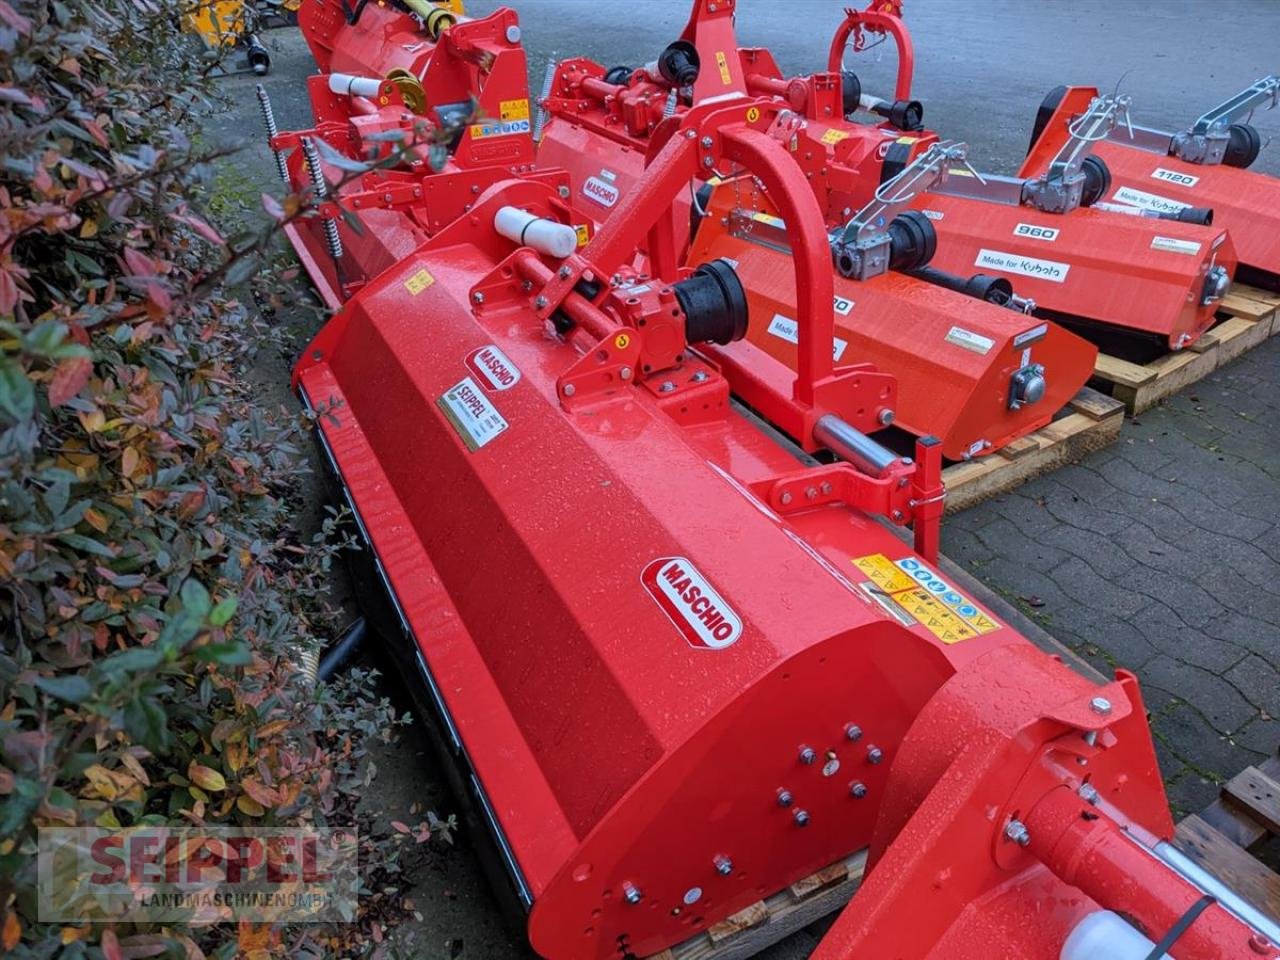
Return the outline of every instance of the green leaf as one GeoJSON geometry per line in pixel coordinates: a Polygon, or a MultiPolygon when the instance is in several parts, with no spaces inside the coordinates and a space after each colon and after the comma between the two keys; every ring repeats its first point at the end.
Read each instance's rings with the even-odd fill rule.
{"type": "Polygon", "coordinates": [[[224,666],[244,666],[252,662],[252,656],[248,644],[241,641],[207,644],[198,648],[195,652],[197,657],[203,661],[215,663],[224,666]]]}
{"type": "Polygon", "coordinates": [[[30,418],[35,408],[35,392],[32,382],[28,379],[24,370],[12,357],[0,355],[0,409],[9,415],[11,419],[21,422],[30,418]]]}
{"type": "Polygon", "coordinates": [[[14,784],[14,788],[4,803],[0,804],[0,838],[7,838],[23,826],[35,811],[44,795],[43,787],[39,782],[22,777],[16,777],[14,784]]]}
{"type": "Polygon", "coordinates": [[[212,606],[210,596],[204,585],[198,580],[194,578],[189,578],[181,585],[180,596],[184,611],[204,619],[209,615],[212,606]]]}
{"type": "Polygon", "coordinates": [[[149,697],[136,697],[126,707],[124,713],[125,730],[134,741],[146,747],[154,753],[160,754],[167,749],[170,738],[165,711],[155,700],[149,697]]]}
{"type": "Polygon", "coordinates": [[[117,555],[113,549],[89,537],[73,533],[65,533],[58,536],[58,540],[79,551],[107,558],[113,558],[117,555]]]}
{"type": "Polygon", "coordinates": [[[35,686],[46,693],[58,699],[73,703],[81,703],[92,695],[92,688],[87,679],[80,675],[66,675],[58,677],[39,677],[34,682],[35,686]]]}
{"type": "Polygon", "coordinates": [[[228,597],[217,604],[210,613],[208,619],[211,625],[218,627],[225,626],[230,620],[238,607],[238,601],[236,597],[228,597]]]}
{"type": "Polygon", "coordinates": [[[162,651],[153,646],[151,647],[136,647],[114,654],[101,662],[99,669],[105,673],[114,673],[133,672],[153,669],[161,664],[164,660],[164,655],[162,651]]]}

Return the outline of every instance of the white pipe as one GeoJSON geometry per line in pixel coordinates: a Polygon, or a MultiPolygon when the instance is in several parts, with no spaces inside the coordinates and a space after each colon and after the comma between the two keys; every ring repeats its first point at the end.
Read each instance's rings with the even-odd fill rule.
{"type": "MultiPolygon", "coordinates": [[[[1100,910],[1090,914],[1077,924],[1065,941],[1060,954],[1060,960],[1146,960],[1156,945],[1116,913],[1105,910],[1100,910]]],[[[1162,953],[1159,960],[1172,960],[1167,953],[1162,953]]]]}
{"type": "Polygon", "coordinates": [[[577,232],[573,227],[554,221],[534,216],[521,209],[511,206],[504,206],[498,210],[495,217],[494,226],[499,234],[523,246],[527,246],[560,259],[567,257],[577,249],[577,232]]]}
{"type": "Polygon", "coordinates": [[[336,72],[329,75],[329,89],[335,94],[345,96],[359,96],[369,98],[377,96],[382,86],[382,81],[375,78],[362,77],[336,72]]]}

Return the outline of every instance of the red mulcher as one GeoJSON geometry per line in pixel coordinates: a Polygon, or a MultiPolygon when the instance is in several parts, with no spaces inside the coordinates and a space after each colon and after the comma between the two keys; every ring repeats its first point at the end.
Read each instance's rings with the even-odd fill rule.
{"type": "MultiPolygon", "coordinates": [[[[376,580],[394,612],[387,646],[411,665],[439,718],[446,748],[490,826],[537,951],[550,960],[608,960],[650,956],[857,849],[869,849],[868,879],[814,956],[824,960],[931,958],[1277,960],[1280,931],[1233,892],[1195,870],[1169,846],[1172,825],[1136,680],[1127,673],[1099,686],[1042,653],[937,568],[940,444],[923,438],[912,461],[892,454],[866,435],[897,401],[895,378],[867,364],[833,364],[833,254],[824,212],[803,167],[777,134],[778,103],[768,98],[738,97],[685,110],[669,125],[642,178],[580,247],[577,214],[552,181],[514,174],[469,194],[465,212],[424,238],[384,237],[388,250],[412,246],[378,274],[344,289],[345,302],[305,351],[293,377],[368,547],[376,580]],[[744,341],[750,303],[739,270],[726,260],[681,267],[676,256],[689,229],[673,202],[712,169],[747,170],[788,226],[799,372],[744,341]],[[914,550],[877,517],[914,528],[914,550]]],[[[400,230],[380,219],[365,230],[400,230]]]]}

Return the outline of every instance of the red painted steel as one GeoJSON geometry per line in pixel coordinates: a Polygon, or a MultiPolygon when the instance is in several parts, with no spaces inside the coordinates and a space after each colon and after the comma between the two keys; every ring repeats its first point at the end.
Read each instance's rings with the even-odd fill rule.
{"type": "MultiPolygon", "coordinates": [[[[868,362],[894,375],[899,385],[896,424],[918,434],[940,437],[944,456],[956,460],[986,455],[1047,424],[1091,376],[1097,349],[1052,322],[1026,316],[896,272],[861,282],[843,280],[827,265],[838,291],[834,353],[837,363],[868,362]],[[1010,404],[1012,375],[1033,364],[1044,364],[1049,390],[1039,402],[1023,405],[1010,404]]],[[[732,36],[733,5],[698,0],[681,39],[695,41],[712,90],[746,91],[775,99],[740,108],[772,121],[770,134],[787,145],[807,178],[829,226],[840,226],[873,197],[888,148],[908,139],[914,152],[936,141],[933,134],[907,138],[892,130],[843,121],[839,81],[831,74],[785,80],[768,50],[737,48],[732,36]],[[716,66],[725,48],[734,53],[735,72],[720,73],[716,66]]],[[[673,119],[662,119],[670,87],[642,69],[623,85],[604,82],[605,68],[581,58],[562,62],[544,106],[550,116],[539,149],[539,163],[569,170],[576,204],[598,218],[605,217],[644,180],[646,165],[688,107],[680,104],[673,119]]],[[[723,255],[737,261],[753,307],[749,340],[768,354],[794,366],[794,295],[786,253],[739,239],[720,221],[742,209],[776,213],[768,198],[746,181],[735,180],[717,189],[713,215],[706,218],[686,262],[694,265],[723,255]]],[[[686,222],[688,191],[681,191],[676,214],[678,226],[686,222]]],[[[979,271],[967,263],[955,271],[966,278],[979,271]]],[[[698,180],[717,172],[703,164],[698,180]]]]}
{"type": "Polygon", "coordinates": [[[431,43],[418,19],[382,3],[368,3],[354,26],[347,23],[336,3],[307,3],[300,9],[300,25],[324,73],[307,79],[315,127],[276,136],[272,146],[286,153],[291,188],[300,194],[311,187],[299,146],[305,137],[322,144],[321,165],[334,196],[319,208],[319,216],[293,220],[286,228],[287,235],[327,304],[335,308],[361,285],[410,254],[423,241],[466,212],[480,192],[513,175],[537,176],[567,190],[567,178],[553,170],[535,175],[527,69],[515,12],[505,7],[484,18],[460,20],[431,43]],[[376,97],[343,96],[330,91],[328,70],[383,80],[376,97]],[[427,99],[424,112],[408,107],[402,87],[385,77],[397,68],[420,78],[427,99]],[[344,256],[334,264],[324,239],[323,219],[337,223],[344,256]],[[363,173],[357,165],[375,159],[384,161],[363,173]]]}
{"type": "MultiPolygon", "coordinates": [[[[1207,207],[1214,211],[1214,228],[1229,230],[1240,263],[1262,275],[1257,281],[1275,288],[1280,282],[1280,178],[1223,164],[1212,165],[1192,164],[1170,155],[1154,153],[1125,143],[1122,130],[1117,137],[1097,143],[1093,152],[1107,163],[1113,178],[1107,201],[1172,213],[1185,207],[1207,207]]],[[[1046,161],[1045,154],[1060,137],[1070,117],[1059,111],[1043,130],[1023,166],[1022,175],[1040,174],[1046,161]]],[[[1099,92],[1094,87],[1069,87],[1066,96],[1069,111],[1074,112],[1073,105],[1087,102],[1099,92]]]]}
{"type": "MultiPolygon", "coordinates": [[[[935,263],[942,269],[964,273],[977,269],[1011,279],[1018,291],[1053,316],[1076,318],[1155,335],[1178,350],[1195,341],[1214,321],[1220,298],[1204,302],[1206,273],[1218,265],[1234,276],[1237,263],[1234,224],[1215,223],[1213,228],[1080,208],[1063,215],[1045,214],[1025,205],[1013,206],[934,193],[917,198],[914,207],[943,215],[933,220],[939,239],[935,263]],[[1056,232],[1051,242],[1025,228],[1044,224],[1056,232]]],[[[838,70],[849,33],[864,28],[892,38],[898,44],[899,60],[895,97],[909,100],[915,55],[901,11],[874,5],[866,11],[848,10],[833,40],[829,68],[838,70]]],[[[1066,139],[1066,122],[1053,122],[1033,151],[1018,176],[1035,176],[1044,172],[1066,139]]],[[[902,135],[899,142],[909,147],[909,157],[917,156],[937,135],[922,131],[902,135]]],[[[1090,96],[1073,96],[1070,117],[1086,109],[1090,96]]],[[[1113,151],[1105,140],[1092,151],[1110,164],[1113,151]]]]}

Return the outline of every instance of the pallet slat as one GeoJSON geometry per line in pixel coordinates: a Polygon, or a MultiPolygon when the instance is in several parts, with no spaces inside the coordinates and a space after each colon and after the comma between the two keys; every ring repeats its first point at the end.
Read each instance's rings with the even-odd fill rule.
{"type": "Polygon", "coordinates": [[[1253,819],[1272,833],[1280,834],[1280,784],[1255,767],[1250,766],[1232,778],[1223,789],[1223,798],[1230,804],[1244,811],[1253,819]]]}
{"type": "Polygon", "coordinates": [[[1106,384],[1112,396],[1123,402],[1131,415],[1142,413],[1164,399],[1207,376],[1215,370],[1280,332],[1280,295],[1239,284],[1223,301],[1218,315],[1226,317],[1186,350],[1164,355],[1146,364],[1137,364],[1101,353],[1095,364],[1095,381],[1106,384]]]}
{"type": "Polygon", "coordinates": [[[1030,435],[1019,439],[997,453],[946,468],[942,476],[947,490],[946,513],[954,513],[1010,490],[1035,477],[1081,458],[1111,443],[1118,437],[1123,422],[1124,406],[1119,401],[1086,387],[1068,405],[1063,416],[1030,435]]]}
{"type": "Polygon", "coordinates": [[[865,870],[866,851],[862,851],[831,865],[750,906],[687,941],[652,956],[646,960],[746,960],[813,922],[845,907],[860,884],[865,870]]]}
{"type": "Polygon", "coordinates": [[[1191,858],[1269,916],[1280,923],[1280,877],[1197,815],[1190,815],[1177,825],[1175,837],[1179,848],[1191,858]]]}

